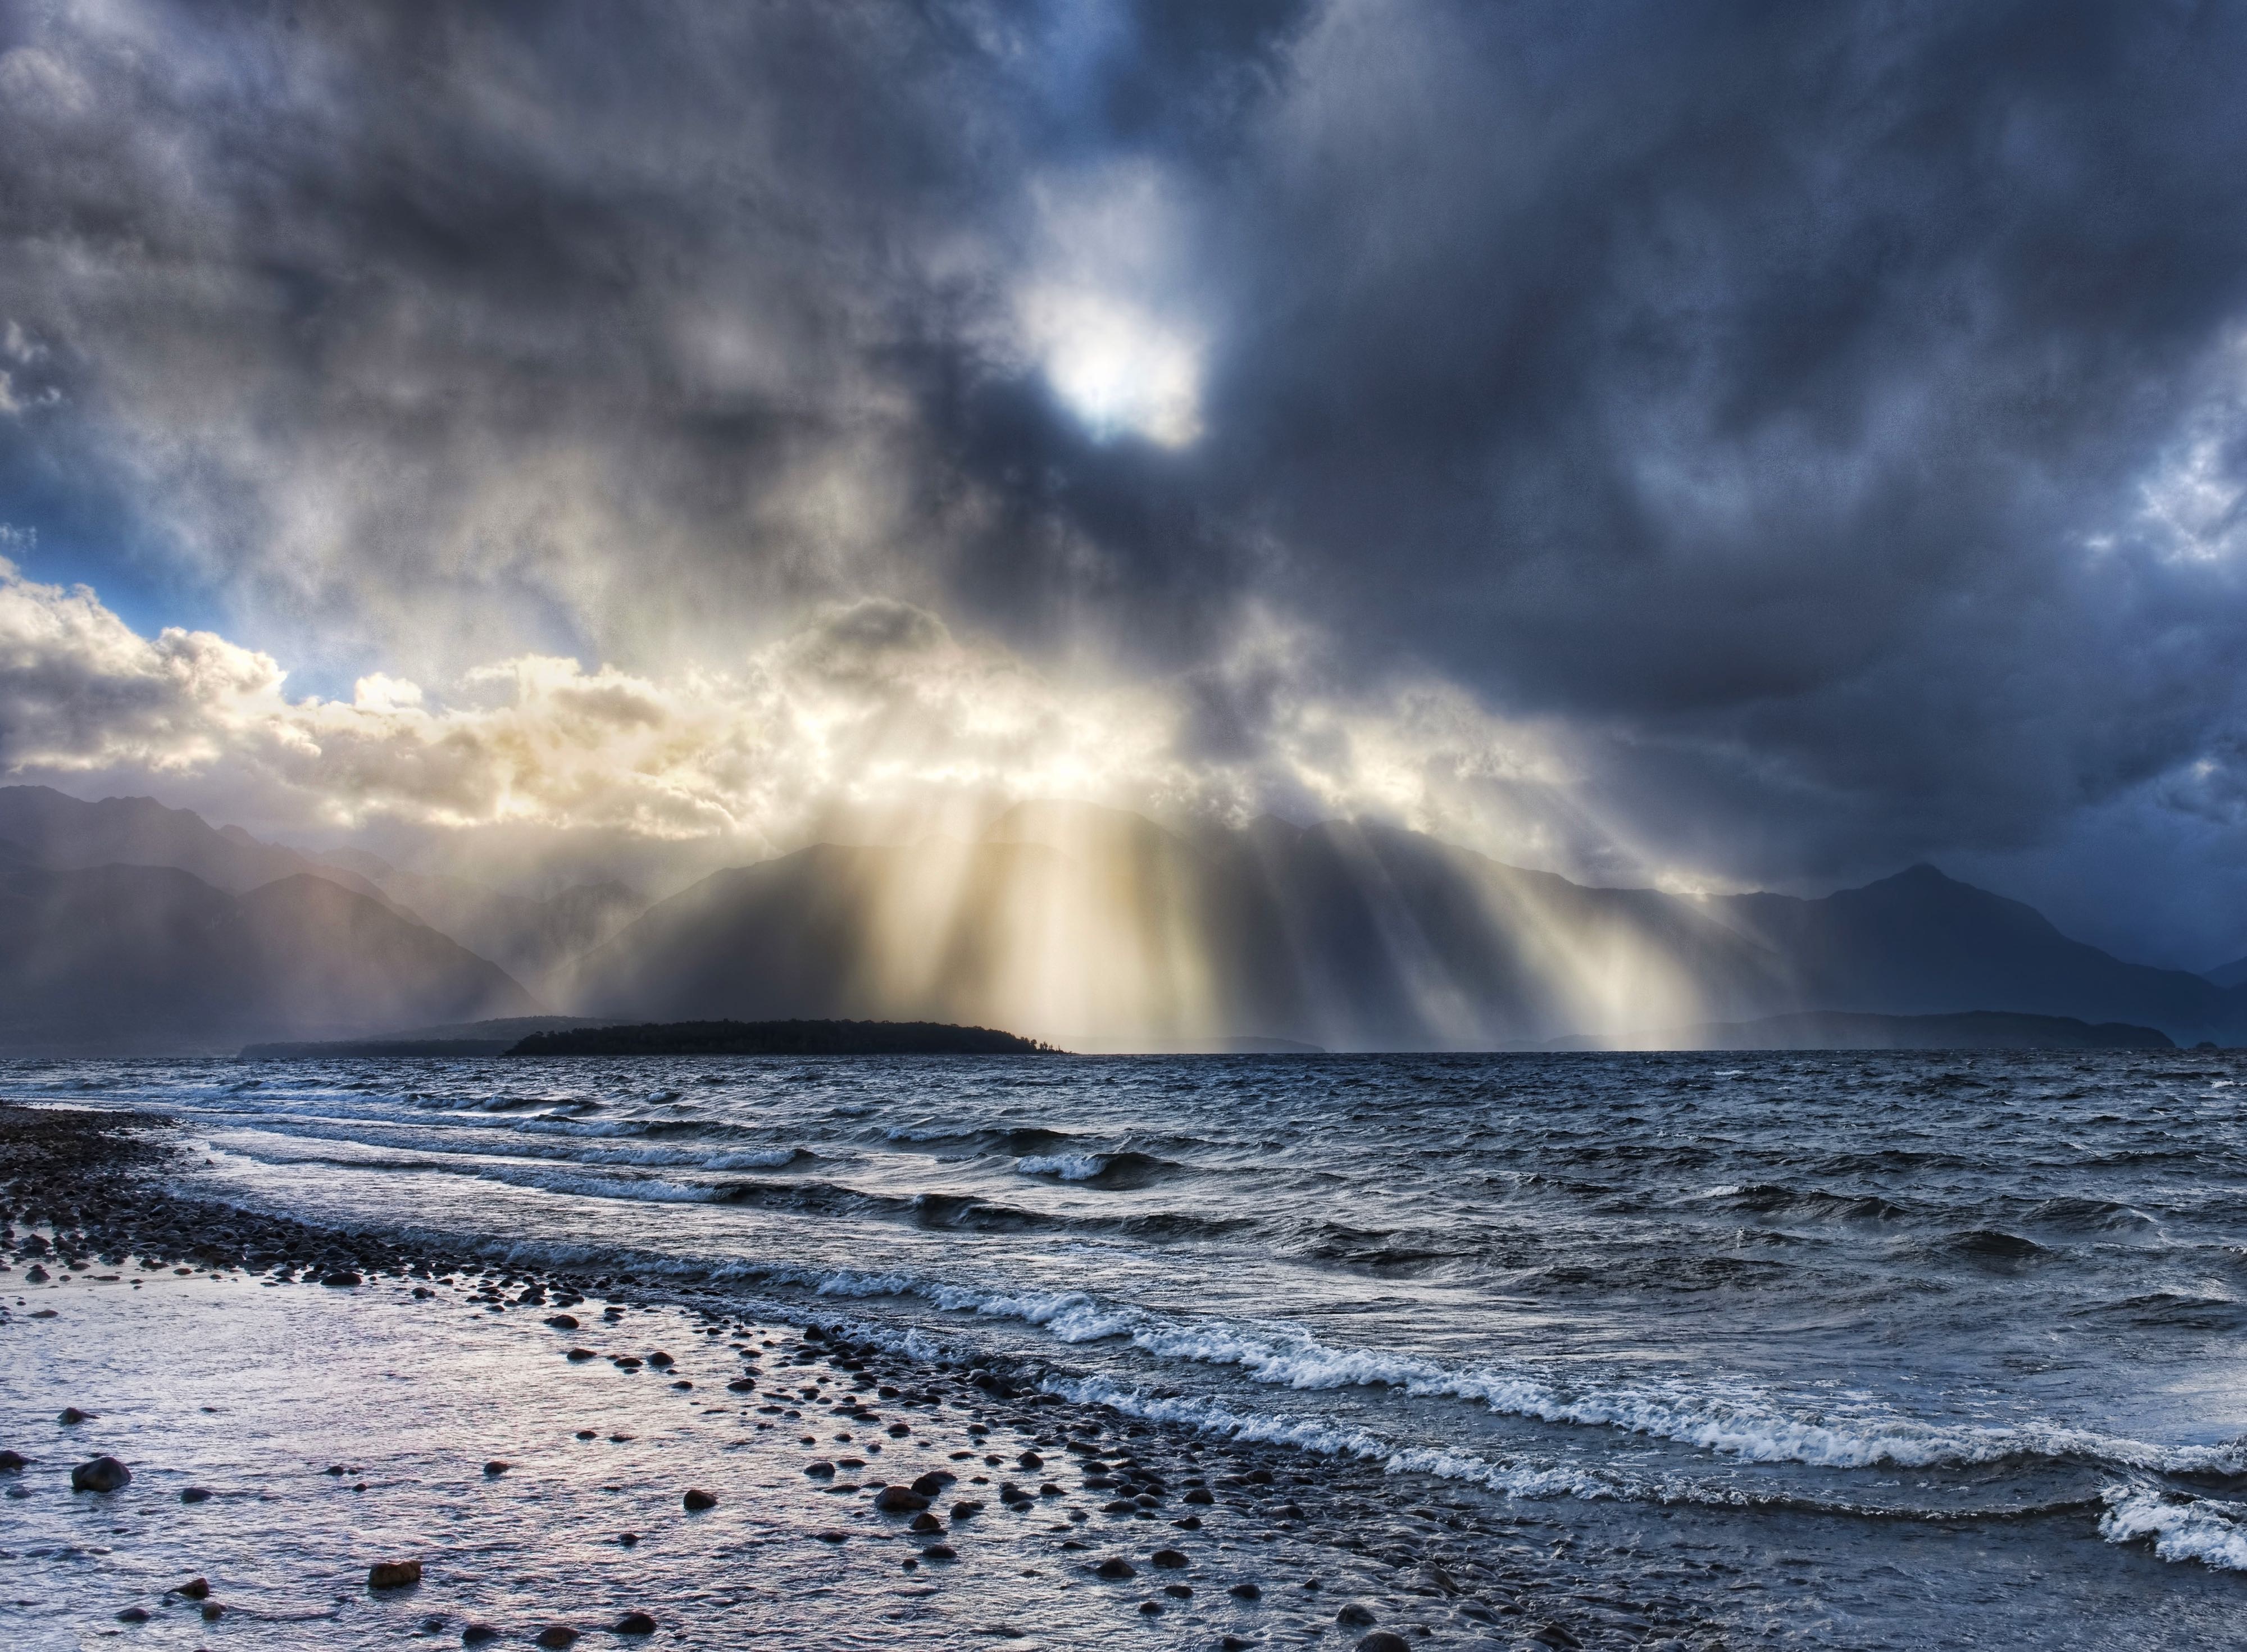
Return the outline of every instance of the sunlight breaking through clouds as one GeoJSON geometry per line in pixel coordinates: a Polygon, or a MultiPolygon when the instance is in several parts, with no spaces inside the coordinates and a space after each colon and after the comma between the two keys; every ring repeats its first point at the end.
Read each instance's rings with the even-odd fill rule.
{"type": "Polygon", "coordinates": [[[1302,818],[1358,816],[1442,831],[1502,856],[1572,864],[1595,835],[1572,761],[1547,731],[1493,718],[1451,685],[1412,680],[1376,694],[1342,694],[1318,678],[1316,639],[1268,619],[1243,629],[1223,670],[1189,680],[1063,683],[996,647],[962,640],[925,610],[884,599],[831,607],[727,666],[684,666],[659,677],[552,656],[524,655],[476,666],[442,688],[377,672],[360,678],[350,700],[289,696],[283,662],[207,631],[139,635],[87,589],[38,584],[0,559],[0,773],[12,780],[62,779],[74,789],[142,787],[156,775],[181,795],[223,797],[228,812],[278,829],[353,829],[378,818],[446,833],[503,824],[597,829],[659,840],[725,839],[753,855],[792,847],[842,821],[879,832],[973,831],[992,810],[1022,799],[1074,798],[1235,825],[1274,809],[1302,818]],[[1212,737],[1208,702],[1230,695],[1253,702],[1253,716],[1212,737]]]}

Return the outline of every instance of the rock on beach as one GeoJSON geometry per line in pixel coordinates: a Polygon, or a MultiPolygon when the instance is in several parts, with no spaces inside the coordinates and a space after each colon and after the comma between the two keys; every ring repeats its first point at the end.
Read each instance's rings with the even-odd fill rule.
{"type": "Polygon", "coordinates": [[[71,1476],[72,1489],[75,1492],[109,1493],[120,1489],[130,1483],[132,1475],[126,1465],[116,1457],[105,1455],[73,1468],[71,1476]]]}

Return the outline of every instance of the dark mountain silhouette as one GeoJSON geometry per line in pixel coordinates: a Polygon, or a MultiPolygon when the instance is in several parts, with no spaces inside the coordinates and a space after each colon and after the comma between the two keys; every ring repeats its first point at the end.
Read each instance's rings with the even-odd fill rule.
{"type": "Polygon", "coordinates": [[[501,965],[519,979],[539,985],[563,962],[615,933],[649,906],[647,898],[622,883],[606,882],[577,886],[544,899],[512,895],[467,879],[406,871],[365,851],[345,850],[323,854],[321,861],[365,878],[388,899],[474,952],[501,965]]]}
{"type": "Polygon", "coordinates": [[[618,883],[581,886],[542,901],[511,896],[468,881],[406,872],[365,850],[341,850],[314,857],[262,842],[236,825],[212,827],[194,811],[169,809],[147,797],[81,801],[44,786],[0,787],[0,867],[25,864],[69,870],[113,864],[176,868],[225,892],[242,894],[283,877],[309,875],[352,891],[441,932],[522,980],[539,981],[560,962],[612,933],[647,905],[645,898],[618,883]]]}
{"type": "Polygon", "coordinates": [[[88,1044],[113,1036],[148,1048],[374,1033],[542,1008],[494,959],[516,963],[559,1008],[608,1021],[905,1021],[1011,1027],[1067,1048],[1229,1048],[1248,1040],[1352,1048],[1493,1048],[1819,1014],[1922,1016],[1983,1012],[2154,1027],[2179,1042],[2247,1038],[2247,987],[2127,963],[2063,935],[2033,909],[1922,868],[1818,899],[1764,894],[1708,898],[1583,886],[1394,828],[1337,821],[1305,828],[1271,819],[1185,836],[1123,811],[1057,802],[1013,809],[979,839],[875,847],[827,844],[717,874],[631,919],[639,898],[618,885],[593,885],[536,902],[344,850],[323,864],[141,798],[84,803],[42,788],[0,788],[0,875],[9,878],[6,1038],[88,1044]]]}
{"type": "Polygon", "coordinates": [[[2158,1026],[2183,1042],[2237,1034],[2247,1021],[2247,996],[2191,973],[2127,964],[2092,945],[2068,939],[2033,908],[1946,877],[1932,866],[1921,865],[1870,884],[1810,901],[1761,893],[1711,900],[1707,910],[1786,959],[1793,999],[1803,1007],[1917,1015],[1970,1007],[2158,1026]]]}
{"type": "Polygon", "coordinates": [[[1590,887],[1501,864],[1416,833],[1346,822],[1302,828],[1268,819],[1187,840],[1136,816],[1083,806],[1041,804],[1012,810],[978,843],[867,848],[829,844],[717,875],[656,907],[579,960],[557,987],[581,1013],[652,1020],[837,1016],[977,1021],[1014,1026],[1062,1044],[1175,1043],[1227,1036],[1297,1039],[1335,1048],[1487,1048],[1577,1033],[1672,1028],[1813,1011],[1921,1016],[1985,1011],[2153,1027],[2182,1042],[2247,1033],[2247,990],[2223,990],[2198,975],[2129,964],[2061,934],[2032,909],[1923,868],[1817,900],[1769,895],[1709,898],[1590,887]]]}
{"type": "Polygon", "coordinates": [[[285,877],[315,875],[379,901],[386,899],[374,884],[345,868],[324,865],[290,850],[260,842],[238,827],[213,828],[192,810],[169,809],[147,797],[111,798],[88,802],[44,786],[0,787],[0,838],[14,844],[33,864],[54,869],[81,869],[112,864],[177,868],[222,891],[239,894],[285,877]]]}
{"type": "Polygon", "coordinates": [[[503,971],[375,900],[309,874],[289,875],[236,896],[178,868],[114,864],[87,868],[0,866],[0,1049],[117,1053],[232,1049],[249,1037],[362,1030],[420,1022],[537,1013],[542,1007],[503,971]]]}
{"type": "Polygon", "coordinates": [[[2244,957],[2203,973],[2207,979],[2219,986],[2229,988],[2247,986],[2247,957],[2244,957]]]}

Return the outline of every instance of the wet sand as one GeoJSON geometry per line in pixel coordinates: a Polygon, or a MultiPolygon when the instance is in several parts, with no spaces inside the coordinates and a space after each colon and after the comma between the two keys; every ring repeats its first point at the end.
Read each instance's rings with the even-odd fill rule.
{"type": "Polygon", "coordinates": [[[626,1278],[537,1275],[174,1198],[162,1187],[167,1125],[131,1115],[0,1109],[9,1226],[0,1423],[24,1465],[4,1475],[5,1610],[24,1645],[351,1646],[395,1642],[889,1646],[1265,1645],[1683,1645],[1721,1644],[1716,1624],[1676,1592],[1587,1594],[1570,1526],[1432,1478],[1129,1418],[1035,1389],[1034,1373],[969,1366],[938,1347],[882,1347],[837,1320],[778,1319],[709,1293],[651,1290],[626,1278]],[[106,1454],[128,1465],[131,1484],[108,1493],[71,1491],[70,1470],[106,1454]],[[418,1562],[417,1583],[371,1587],[371,1567],[418,1562]]]}

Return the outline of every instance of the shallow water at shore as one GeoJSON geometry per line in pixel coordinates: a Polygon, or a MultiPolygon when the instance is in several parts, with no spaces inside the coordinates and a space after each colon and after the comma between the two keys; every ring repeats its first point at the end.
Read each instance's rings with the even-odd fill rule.
{"type": "MultiPolygon", "coordinates": [[[[196,1149],[174,1179],[198,1195],[507,1257],[843,1322],[899,1355],[1022,1360],[1070,1412],[1156,1421],[1181,1439],[1274,1442],[1395,1488],[1422,1483],[1597,1550],[1684,1566],[1670,1584],[1717,1632],[1800,1645],[2162,1644],[2247,1628],[2247,1396],[2237,1374],[2247,1314],[2247,1154],[2233,1055],[1049,1060],[21,1064],[0,1075],[0,1098],[160,1108],[178,1116],[196,1149]]],[[[1587,1565],[1554,1585],[1596,1591],[1608,1569],[1587,1565]]]]}

